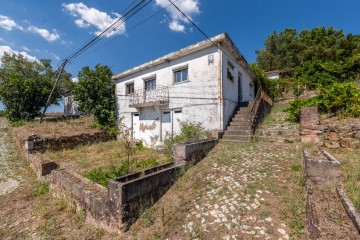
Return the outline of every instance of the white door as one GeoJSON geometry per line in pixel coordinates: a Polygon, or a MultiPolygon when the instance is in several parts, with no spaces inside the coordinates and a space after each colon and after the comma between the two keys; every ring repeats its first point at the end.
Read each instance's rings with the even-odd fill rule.
{"type": "Polygon", "coordinates": [[[139,115],[138,113],[134,113],[132,117],[132,138],[135,139],[140,139],[140,122],[139,115]]]}
{"type": "Polygon", "coordinates": [[[171,110],[163,110],[162,113],[162,141],[164,141],[167,135],[171,136],[172,134],[172,114],[171,110]]]}
{"type": "Polygon", "coordinates": [[[183,120],[182,109],[176,109],[174,110],[173,111],[173,134],[179,134],[180,130],[180,124],[179,122],[183,120]]]}

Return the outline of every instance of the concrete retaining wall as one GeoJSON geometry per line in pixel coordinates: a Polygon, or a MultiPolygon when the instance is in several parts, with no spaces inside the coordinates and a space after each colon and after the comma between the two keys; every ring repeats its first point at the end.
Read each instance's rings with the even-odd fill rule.
{"type": "Polygon", "coordinates": [[[327,152],[323,151],[324,156],[328,159],[326,160],[319,159],[317,156],[310,156],[307,150],[303,149],[304,170],[304,174],[306,178],[310,180],[315,182],[322,183],[328,181],[337,181],[339,180],[340,172],[340,162],[333,157],[327,152]]]}
{"type": "Polygon", "coordinates": [[[200,142],[190,143],[184,143],[174,144],[172,148],[173,158],[175,161],[190,164],[194,164],[198,162],[200,160],[218,143],[217,139],[213,140],[209,140],[200,142]]]}
{"type": "Polygon", "coordinates": [[[142,210],[154,204],[172,185],[178,177],[184,167],[184,164],[176,164],[173,162],[170,164],[165,164],[166,168],[164,169],[157,167],[158,172],[153,169],[148,169],[140,173],[130,175],[130,180],[128,182],[129,176],[125,176],[109,181],[109,193],[110,207],[111,211],[120,213],[121,208],[121,217],[120,221],[124,223],[125,228],[129,227],[138,217],[141,213],[142,210]]]}

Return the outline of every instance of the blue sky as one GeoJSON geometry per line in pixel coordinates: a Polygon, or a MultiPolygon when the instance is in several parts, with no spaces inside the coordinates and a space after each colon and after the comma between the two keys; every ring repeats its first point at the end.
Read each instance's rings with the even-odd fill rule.
{"type": "MultiPolygon", "coordinates": [[[[264,41],[271,32],[284,30],[286,28],[294,28],[298,30],[309,29],[319,26],[332,26],[336,29],[343,29],[345,33],[360,34],[360,0],[345,0],[341,1],[327,0],[254,0],[250,1],[230,0],[172,0],[188,15],[211,37],[223,32],[227,32],[243,54],[250,63],[256,60],[255,50],[262,48],[264,41]]],[[[92,0],[88,1],[34,0],[1,0],[0,19],[0,58],[4,51],[24,54],[31,60],[44,58],[52,60],[54,67],[58,67],[63,59],[72,54],[99,31],[116,19],[133,0],[112,0],[108,1],[92,0]]],[[[65,69],[75,77],[83,66],[93,66],[98,63],[109,66],[115,74],[140,64],[204,39],[202,35],[181,17],[174,8],[169,7],[134,29],[137,24],[169,4],[168,0],[153,0],[149,5],[137,14],[108,37],[103,39],[78,58],[71,62],[65,69]]]]}

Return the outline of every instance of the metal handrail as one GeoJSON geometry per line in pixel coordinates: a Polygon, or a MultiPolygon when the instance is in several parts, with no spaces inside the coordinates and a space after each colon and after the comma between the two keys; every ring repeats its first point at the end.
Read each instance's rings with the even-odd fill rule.
{"type": "Polygon", "coordinates": [[[129,95],[130,99],[130,105],[140,104],[153,102],[160,101],[165,101],[163,102],[169,101],[169,88],[166,86],[159,85],[154,89],[149,90],[141,89],[137,90],[133,93],[129,95]]]}

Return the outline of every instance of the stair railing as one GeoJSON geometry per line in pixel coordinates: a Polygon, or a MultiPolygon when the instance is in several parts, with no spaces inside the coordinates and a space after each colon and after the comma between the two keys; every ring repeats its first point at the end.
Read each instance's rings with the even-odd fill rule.
{"type": "Polygon", "coordinates": [[[273,105],[273,101],[271,97],[263,90],[261,86],[259,88],[253,103],[253,105],[250,112],[251,118],[251,124],[252,132],[254,132],[256,127],[257,121],[259,117],[259,111],[261,104],[261,102],[262,100],[266,102],[271,106],[273,105]]]}

